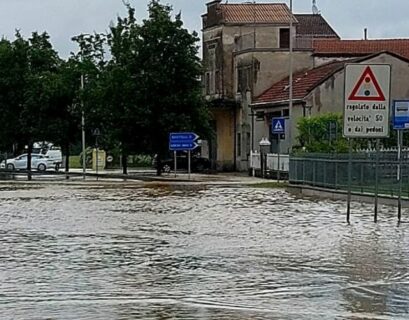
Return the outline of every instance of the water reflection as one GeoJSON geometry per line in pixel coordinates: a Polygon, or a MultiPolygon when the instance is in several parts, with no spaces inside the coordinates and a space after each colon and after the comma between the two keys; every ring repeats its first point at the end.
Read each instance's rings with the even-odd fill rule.
{"type": "Polygon", "coordinates": [[[409,303],[409,266],[407,225],[396,227],[395,210],[385,207],[380,214],[381,221],[377,226],[372,223],[371,206],[354,204],[353,225],[344,224],[344,202],[299,199],[280,190],[241,188],[201,188],[194,190],[163,188],[138,188],[126,185],[87,188],[71,186],[3,189],[0,193],[0,311],[3,319],[214,319],[222,320],[261,319],[406,319],[409,303]]]}

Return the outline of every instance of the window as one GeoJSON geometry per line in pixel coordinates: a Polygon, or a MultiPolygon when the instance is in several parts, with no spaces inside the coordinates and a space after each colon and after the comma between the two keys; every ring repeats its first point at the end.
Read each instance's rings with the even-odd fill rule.
{"type": "Polygon", "coordinates": [[[206,95],[211,95],[215,93],[216,83],[215,84],[216,76],[216,50],[217,44],[213,43],[212,44],[208,44],[207,49],[207,68],[206,66],[207,71],[205,74],[205,89],[206,95]]]}
{"type": "Polygon", "coordinates": [[[249,155],[250,151],[251,135],[248,131],[246,134],[246,154],[249,155]]]}
{"type": "Polygon", "coordinates": [[[218,69],[215,73],[215,91],[216,93],[220,93],[221,92],[220,83],[221,81],[220,77],[220,73],[218,69]]]}
{"type": "Polygon", "coordinates": [[[289,48],[290,36],[290,30],[287,28],[284,28],[280,29],[280,34],[279,38],[280,44],[280,48],[284,48],[285,49],[289,48]]]}
{"type": "Polygon", "coordinates": [[[245,66],[243,67],[239,67],[237,71],[237,91],[243,93],[247,91],[252,89],[251,80],[252,82],[251,71],[251,66],[245,66]]]}
{"type": "Polygon", "coordinates": [[[265,115],[264,111],[256,111],[256,121],[264,121],[264,117],[265,115]]]}
{"type": "Polygon", "coordinates": [[[282,112],[282,116],[284,117],[288,117],[289,115],[289,109],[283,109],[282,112]]]}
{"type": "Polygon", "coordinates": [[[205,77],[205,89],[206,95],[210,95],[210,72],[206,72],[205,77]]]}

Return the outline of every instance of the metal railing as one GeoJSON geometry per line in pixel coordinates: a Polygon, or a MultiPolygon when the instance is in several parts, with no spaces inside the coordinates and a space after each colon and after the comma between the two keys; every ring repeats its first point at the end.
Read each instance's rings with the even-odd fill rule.
{"type": "MultiPolygon", "coordinates": [[[[293,184],[299,184],[345,191],[348,189],[348,154],[304,154],[291,156],[289,166],[289,181],[293,184]]],[[[351,190],[356,193],[367,194],[375,194],[376,170],[378,170],[379,178],[379,194],[395,197],[399,192],[397,151],[388,151],[380,152],[379,159],[379,166],[376,165],[376,153],[371,151],[352,154],[351,171],[351,190]]],[[[409,151],[405,150],[402,154],[403,163],[402,166],[402,175],[403,189],[402,196],[409,198],[409,151]]]]}

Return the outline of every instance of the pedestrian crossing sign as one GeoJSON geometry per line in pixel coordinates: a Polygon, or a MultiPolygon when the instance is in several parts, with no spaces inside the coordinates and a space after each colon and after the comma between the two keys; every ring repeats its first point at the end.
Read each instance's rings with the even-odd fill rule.
{"type": "Polygon", "coordinates": [[[275,134],[281,134],[285,133],[285,118],[273,118],[272,121],[272,133],[275,134]]]}

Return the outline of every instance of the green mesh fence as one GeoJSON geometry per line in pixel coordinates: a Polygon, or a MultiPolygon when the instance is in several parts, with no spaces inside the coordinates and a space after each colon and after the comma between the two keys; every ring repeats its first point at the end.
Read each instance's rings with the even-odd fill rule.
{"type": "MultiPolygon", "coordinates": [[[[303,154],[290,157],[289,181],[293,184],[300,184],[338,190],[348,190],[348,154],[303,154]]],[[[375,192],[376,170],[376,153],[372,152],[366,153],[352,153],[352,179],[351,187],[352,191],[365,194],[375,192]]],[[[398,175],[398,161],[396,152],[380,152],[378,169],[379,179],[379,194],[386,195],[394,197],[398,195],[399,185],[397,177],[398,175]]],[[[402,196],[409,199],[409,152],[405,151],[402,155],[402,196]]]]}

